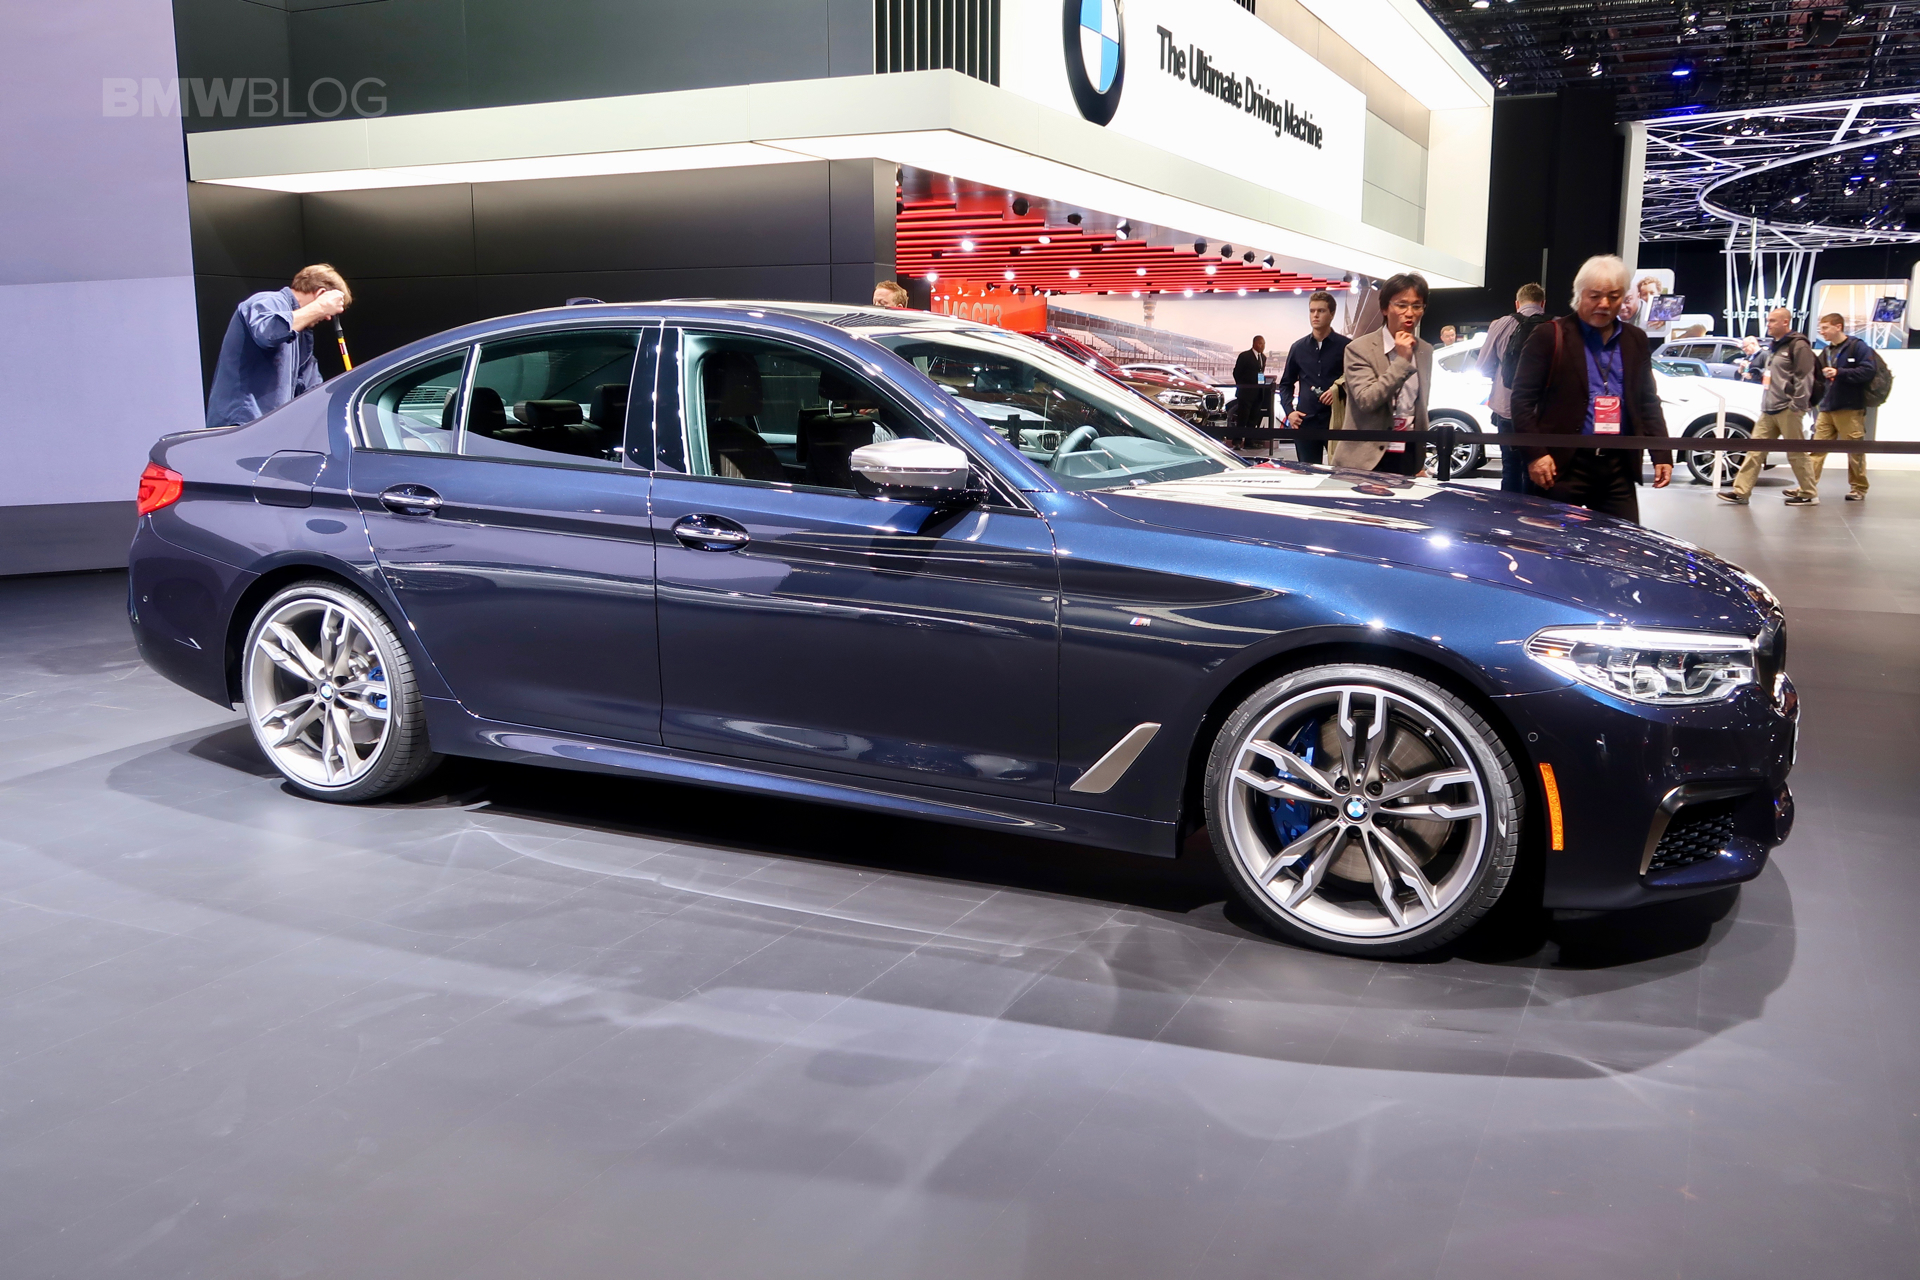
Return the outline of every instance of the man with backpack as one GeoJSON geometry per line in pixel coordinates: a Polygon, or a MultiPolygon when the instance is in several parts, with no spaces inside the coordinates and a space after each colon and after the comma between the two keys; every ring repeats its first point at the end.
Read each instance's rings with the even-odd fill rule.
{"type": "MultiPolygon", "coordinates": [[[[1768,313],[1767,328],[1773,346],[1765,359],[1760,417],[1752,432],[1754,442],[1776,438],[1802,440],[1818,364],[1805,336],[1791,331],[1792,314],[1787,308],[1777,308],[1768,313]]],[[[1718,498],[1731,505],[1747,505],[1765,460],[1765,449],[1750,449],[1729,491],[1719,491],[1718,498]]],[[[1816,486],[1808,454],[1794,452],[1787,456],[1798,486],[1785,494],[1786,505],[1817,505],[1816,486]]]]}
{"type": "MultiPolygon", "coordinates": [[[[1884,403],[1892,380],[1872,348],[1845,332],[1843,315],[1830,313],[1820,318],[1819,331],[1827,346],[1821,357],[1820,375],[1825,385],[1814,430],[1815,440],[1864,440],[1866,408],[1884,403]]],[[[1849,501],[1864,501],[1869,487],[1864,454],[1848,454],[1849,501]]],[[[1811,454],[1813,488],[1818,489],[1827,454],[1811,454]]]]}
{"type": "MultiPolygon", "coordinates": [[[[1533,329],[1546,322],[1544,289],[1539,283],[1528,283],[1516,292],[1514,313],[1494,321],[1483,346],[1477,369],[1493,383],[1487,400],[1495,431],[1501,433],[1512,432],[1511,388],[1520,353],[1533,329]]],[[[1539,492],[1529,488],[1525,461],[1517,448],[1502,448],[1502,490],[1518,493],[1539,492]]]]}

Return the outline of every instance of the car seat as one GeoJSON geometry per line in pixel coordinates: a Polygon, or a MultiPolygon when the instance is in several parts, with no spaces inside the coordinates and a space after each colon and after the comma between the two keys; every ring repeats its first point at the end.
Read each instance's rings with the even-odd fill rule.
{"type": "Polygon", "coordinates": [[[784,483],[788,478],[778,456],[758,431],[756,419],[763,405],[760,371],[751,353],[724,350],[707,353],[700,364],[705,413],[707,447],[712,474],[752,480],[784,483]]]}

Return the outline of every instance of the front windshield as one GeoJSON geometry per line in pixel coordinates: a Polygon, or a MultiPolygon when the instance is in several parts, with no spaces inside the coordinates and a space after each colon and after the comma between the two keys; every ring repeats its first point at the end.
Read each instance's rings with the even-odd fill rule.
{"type": "Polygon", "coordinates": [[[1655,359],[1652,366],[1659,372],[1671,376],[1680,377],[1693,375],[1696,371],[1685,366],[1673,362],[1669,360],[1655,359]]]}
{"type": "Polygon", "coordinates": [[[876,336],[877,341],[913,363],[980,420],[1049,471],[1063,489],[1095,489],[1213,474],[1245,466],[1223,447],[1142,398],[1038,342],[1010,334],[920,331],[876,336]]]}

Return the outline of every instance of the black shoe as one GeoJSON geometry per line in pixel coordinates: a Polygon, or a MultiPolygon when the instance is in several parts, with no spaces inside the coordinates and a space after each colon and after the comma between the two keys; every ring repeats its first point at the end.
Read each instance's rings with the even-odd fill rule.
{"type": "Polygon", "coordinates": [[[1820,499],[1812,494],[1796,492],[1784,498],[1785,505],[1818,505],[1820,499]]]}
{"type": "Polygon", "coordinates": [[[1748,498],[1731,491],[1718,491],[1715,496],[1721,501],[1735,505],[1748,505],[1748,498]]]}

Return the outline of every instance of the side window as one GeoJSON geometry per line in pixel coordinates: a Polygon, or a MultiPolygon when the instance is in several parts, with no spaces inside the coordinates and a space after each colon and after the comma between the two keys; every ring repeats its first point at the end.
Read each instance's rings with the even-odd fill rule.
{"type": "Polygon", "coordinates": [[[453,453],[458,424],[459,392],[466,356],[466,350],[407,368],[368,392],[361,403],[362,443],[366,448],[439,453],[453,453]]]}
{"type": "Polygon", "coordinates": [[[535,335],[482,344],[475,373],[460,450],[465,455],[615,468],[620,466],[638,335],[635,331],[598,329],[535,335]]]}
{"type": "Polygon", "coordinates": [[[757,338],[690,331],[683,335],[682,361],[687,470],[689,474],[854,491],[850,454],[861,446],[895,437],[931,438],[931,431],[895,408],[867,382],[837,364],[798,347],[757,338]]]}

